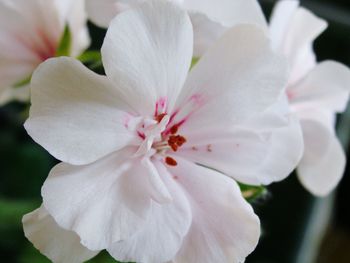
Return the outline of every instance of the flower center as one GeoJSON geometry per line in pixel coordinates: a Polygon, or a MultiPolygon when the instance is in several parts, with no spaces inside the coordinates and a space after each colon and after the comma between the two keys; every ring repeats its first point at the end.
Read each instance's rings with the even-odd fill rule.
{"type": "Polygon", "coordinates": [[[138,150],[135,155],[138,156],[147,156],[149,157],[155,154],[158,154],[164,157],[165,163],[171,166],[176,166],[177,164],[175,159],[167,155],[169,151],[176,152],[182,145],[186,143],[186,138],[178,133],[179,125],[175,124],[171,124],[170,117],[165,113],[155,114],[153,119],[146,118],[139,122],[138,126],[136,131],[139,137],[143,140],[138,150]]]}

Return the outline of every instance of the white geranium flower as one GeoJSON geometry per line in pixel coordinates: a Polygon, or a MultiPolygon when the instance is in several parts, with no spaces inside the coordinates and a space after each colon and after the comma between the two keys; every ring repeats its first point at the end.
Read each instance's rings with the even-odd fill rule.
{"type": "MultiPolygon", "coordinates": [[[[42,189],[43,205],[50,216],[55,232],[57,225],[65,231],[61,238],[76,232],[82,245],[93,252],[105,249],[117,260],[155,263],[172,261],[176,263],[211,262],[242,262],[257,244],[260,232],[259,221],[251,207],[244,199],[237,184],[232,178],[251,184],[265,184],[285,178],[296,164],[290,153],[300,152],[299,145],[287,137],[275,144],[275,134],[269,131],[283,127],[288,123],[283,113],[270,109],[282,92],[286,82],[286,62],[271,51],[269,40],[262,30],[252,25],[239,25],[229,30],[211,47],[189,73],[193,47],[193,29],[187,13],[175,5],[166,1],[148,1],[118,16],[111,22],[102,49],[102,57],[107,77],[97,75],[72,58],[53,58],[39,66],[32,78],[32,105],[29,118],[25,124],[28,134],[62,162],[53,168],[42,189]],[[265,109],[269,114],[260,115],[265,109]]],[[[55,246],[33,231],[26,230],[27,236],[45,255],[58,262],[70,252],[76,260],[78,251],[67,251],[67,247],[55,246]]],[[[38,222],[25,220],[27,229],[38,222]]]]}
{"type": "Polygon", "coordinates": [[[1,105],[13,99],[25,101],[29,99],[29,85],[24,85],[25,80],[29,79],[36,67],[48,58],[55,56],[66,26],[68,26],[71,33],[72,40],[71,47],[71,56],[79,55],[88,45],[89,41],[86,25],[86,15],[84,9],[84,0],[0,0],[0,102],[1,105]],[[24,86],[17,87],[21,82],[24,86]]]}
{"type": "MultiPolygon", "coordinates": [[[[259,3],[255,0],[169,0],[178,4],[189,12],[194,29],[194,56],[199,57],[229,28],[240,23],[246,23],[258,25],[267,30],[267,24],[259,3]]],[[[134,6],[148,0],[86,0],[87,11],[90,19],[97,25],[104,28],[107,28],[111,20],[118,14],[134,6]]]]}
{"type": "Polygon", "coordinates": [[[270,29],[273,47],[287,57],[291,69],[287,91],[291,109],[300,120],[303,130],[305,149],[303,157],[298,167],[298,175],[301,182],[311,193],[321,196],[326,195],[335,188],[342,177],[344,171],[346,159],[341,146],[335,134],[334,127],[336,114],[345,110],[349,98],[350,72],[346,66],[334,61],[328,61],[317,63],[312,47],[313,41],[327,28],[327,23],[304,8],[299,7],[299,1],[280,1],[276,6],[272,16],[270,29]]]}

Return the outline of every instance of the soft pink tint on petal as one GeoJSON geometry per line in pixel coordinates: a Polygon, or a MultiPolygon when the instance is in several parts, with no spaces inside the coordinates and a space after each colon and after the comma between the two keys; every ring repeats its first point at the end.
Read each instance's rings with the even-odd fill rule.
{"type": "Polygon", "coordinates": [[[47,61],[40,65],[33,75],[31,85],[31,97],[32,103],[29,119],[25,122],[25,127],[30,136],[59,160],[73,164],[86,164],[94,161],[125,146],[138,136],[129,131],[125,122],[128,108],[121,99],[117,88],[111,84],[105,76],[98,75],[87,69],[79,62],[70,58],[56,58],[47,61]]]}
{"type": "Polygon", "coordinates": [[[337,186],[343,175],[346,162],[346,157],[338,140],[335,135],[332,127],[328,127],[314,119],[301,119],[305,144],[305,150],[304,155],[297,169],[299,179],[306,189],[310,191],[313,194],[319,196],[324,196],[330,193],[337,186]]]}
{"type": "Polygon", "coordinates": [[[333,112],[342,112],[345,110],[348,103],[350,91],[350,70],[343,64],[333,61],[326,61],[317,65],[307,76],[307,77],[290,90],[292,96],[291,101],[292,106],[298,107],[298,105],[306,104],[312,107],[327,109],[333,112]]]}
{"type": "Polygon", "coordinates": [[[48,257],[53,263],[64,263],[68,262],[73,263],[79,263],[84,262],[96,256],[99,252],[89,250],[80,244],[80,238],[73,232],[65,230],[59,227],[52,217],[48,213],[42,205],[41,207],[25,215],[22,220],[25,235],[41,253],[48,257]]]}
{"type": "Polygon", "coordinates": [[[132,261],[133,262],[165,262],[174,258],[181,246],[184,237],[188,232],[191,222],[191,209],[186,196],[181,188],[177,183],[176,179],[172,177],[162,163],[154,160],[155,164],[160,175],[165,184],[171,193],[173,201],[167,204],[160,204],[152,202],[147,222],[137,233],[130,238],[113,244],[108,249],[109,253],[115,258],[124,262],[132,261]]]}
{"type": "Polygon", "coordinates": [[[53,168],[42,189],[42,194],[45,207],[61,227],[76,232],[79,236],[83,245],[93,250],[99,250],[108,248],[115,242],[126,239],[137,233],[146,222],[150,211],[151,200],[153,191],[149,181],[147,173],[139,160],[130,158],[137,149],[133,148],[121,150],[92,164],[82,166],[74,166],[62,163],[53,168]]]}
{"type": "Polygon", "coordinates": [[[192,213],[192,224],[180,250],[173,262],[178,263],[191,263],[196,262],[207,263],[218,262],[222,263],[241,262],[253,251],[257,244],[260,234],[260,225],[258,217],[254,213],[252,207],[245,201],[237,184],[231,179],[217,172],[194,164],[177,157],[178,165],[171,168],[169,168],[169,172],[176,177],[178,182],[184,190],[191,205],[192,213]]]}
{"type": "Polygon", "coordinates": [[[285,61],[271,51],[269,40],[262,30],[252,25],[239,25],[227,31],[199,61],[190,72],[183,91],[177,103],[177,108],[180,116],[182,111],[187,111],[187,115],[192,112],[188,119],[183,126],[183,134],[203,128],[215,126],[216,129],[230,129],[234,126],[246,121],[257,113],[266,109],[276,101],[286,85],[287,73],[285,61]]]}
{"type": "Polygon", "coordinates": [[[174,4],[167,1],[157,1],[151,0],[119,15],[112,21],[107,33],[102,49],[103,64],[108,78],[119,87],[124,99],[141,115],[152,115],[157,101],[163,97],[167,100],[166,109],[170,112],[182,87],[188,72],[192,58],[193,40],[192,26],[187,13],[174,4]]]}

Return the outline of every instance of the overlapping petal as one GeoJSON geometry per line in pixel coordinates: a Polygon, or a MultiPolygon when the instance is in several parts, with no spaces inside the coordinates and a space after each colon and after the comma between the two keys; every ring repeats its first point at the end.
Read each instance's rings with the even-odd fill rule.
{"type": "Polygon", "coordinates": [[[103,62],[106,72],[108,78],[119,87],[124,99],[141,115],[152,115],[155,110],[155,106],[158,100],[164,100],[168,111],[171,111],[177,97],[184,83],[191,63],[193,46],[193,32],[191,24],[186,12],[167,1],[155,1],[151,0],[144,3],[134,8],[119,15],[112,21],[104,42],[102,49],[102,54],[103,62]],[[157,8],[157,14],[154,13],[155,7],[157,8]]]}
{"type": "Polygon", "coordinates": [[[73,232],[65,230],[59,227],[52,217],[48,213],[42,205],[41,207],[27,214],[23,217],[23,226],[25,235],[41,253],[48,257],[53,263],[64,263],[68,262],[73,263],[80,263],[89,260],[98,254],[98,251],[93,251],[89,250],[80,244],[80,240],[77,234],[73,232]]]}
{"type": "Polygon", "coordinates": [[[130,159],[135,150],[127,148],[89,165],[81,166],[74,166],[62,163],[56,166],[51,172],[42,189],[43,202],[45,207],[60,226],[66,229],[76,232],[79,236],[83,245],[92,250],[98,250],[108,248],[111,244],[132,236],[144,225],[149,214],[153,190],[148,178],[149,175],[139,160],[130,159]]]}
{"type": "Polygon", "coordinates": [[[259,220],[248,203],[244,199],[237,184],[231,179],[215,171],[199,166],[177,157],[178,165],[169,169],[169,172],[176,177],[179,184],[186,192],[187,197],[190,202],[192,211],[192,224],[180,250],[173,262],[178,263],[184,263],[201,262],[205,263],[220,262],[242,262],[255,247],[258,241],[260,233],[260,227],[259,220]]]}
{"type": "Polygon", "coordinates": [[[173,199],[171,203],[161,205],[153,202],[151,206],[147,222],[137,233],[127,240],[118,242],[112,245],[108,250],[113,257],[124,262],[130,261],[135,262],[149,262],[160,263],[172,260],[180,248],[184,237],[188,232],[192,218],[190,205],[185,194],[176,181],[160,161],[153,160],[158,171],[172,195],[173,199]]]}
{"type": "Polygon", "coordinates": [[[203,57],[199,61],[191,71],[177,105],[178,109],[187,108],[188,103],[192,105],[189,111],[193,111],[188,120],[183,126],[184,132],[186,134],[198,129],[200,127],[204,128],[215,126],[216,129],[230,129],[234,126],[246,121],[251,117],[260,112],[266,109],[274,103],[282,92],[287,80],[286,64],[284,60],[277,55],[271,50],[269,40],[262,30],[253,25],[239,25],[227,31],[203,57]]]}
{"type": "Polygon", "coordinates": [[[334,133],[333,128],[328,125],[315,119],[303,118],[301,122],[303,129],[303,133],[305,144],[305,151],[297,170],[299,179],[305,188],[315,195],[320,196],[324,196],[330,193],[337,186],[343,175],[345,167],[346,159],[344,152],[339,142],[334,133]]]}
{"type": "Polygon", "coordinates": [[[25,128],[32,138],[40,144],[59,160],[73,164],[84,164],[92,162],[104,156],[125,146],[133,140],[135,135],[128,131],[125,122],[127,106],[121,100],[117,88],[110,84],[106,77],[97,75],[86,68],[79,62],[70,58],[49,59],[37,69],[32,78],[31,87],[31,95],[32,105],[29,118],[25,124],[25,128]]]}
{"type": "Polygon", "coordinates": [[[291,89],[291,103],[297,107],[300,105],[305,105],[311,107],[326,109],[333,112],[342,112],[345,110],[348,103],[350,91],[350,70],[343,64],[333,61],[326,61],[319,64],[297,85],[291,89]]]}

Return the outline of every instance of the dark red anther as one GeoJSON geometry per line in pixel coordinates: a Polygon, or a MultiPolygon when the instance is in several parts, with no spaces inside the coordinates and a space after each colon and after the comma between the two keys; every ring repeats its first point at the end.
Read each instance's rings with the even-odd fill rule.
{"type": "Polygon", "coordinates": [[[170,165],[171,166],[176,166],[177,164],[176,160],[175,160],[171,157],[167,156],[165,159],[166,164],[170,165]]]}
{"type": "Polygon", "coordinates": [[[176,134],[178,131],[178,125],[173,125],[170,129],[170,133],[172,134],[176,134]]]}
{"type": "Polygon", "coordinates": [[[172,150],[176,152],[178,149],[178,144],[177,146],[174,142],[174,144],[169,144],[172,149],[172,150]]]}
{"type": "Polygon", "coordinates": [[[185,137],[179,135],[178,137],[177,135],[177,144],[178,146],[182,146],[187,141],[185,137]]]}
{"type": "Polygon", "coordinates": [[[158,115],[154,118],[156,119],[159,124],[162,120],[167,114],[165,113],[163,113],[158,115]]]}

